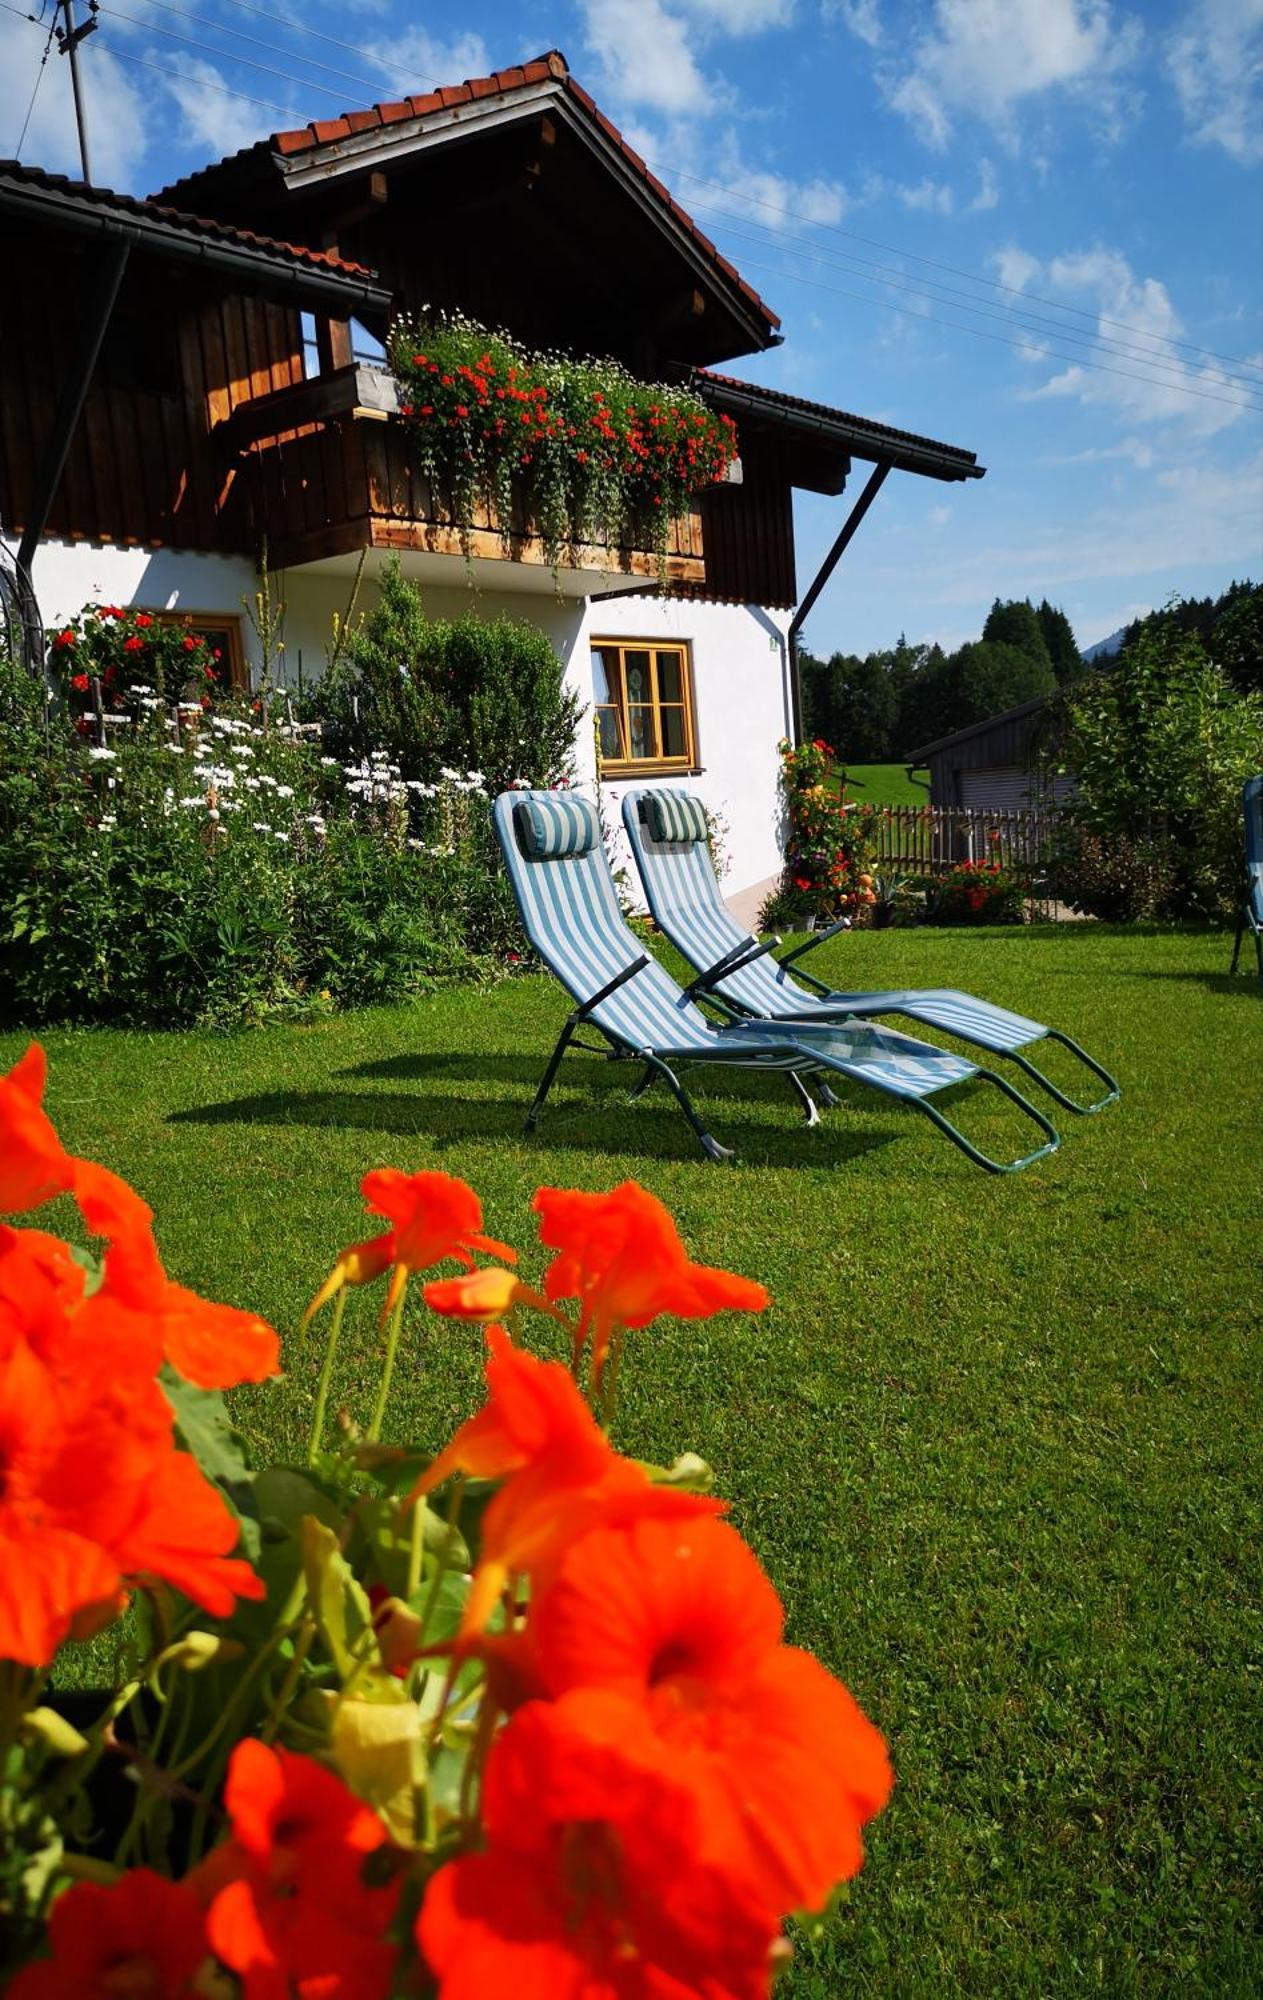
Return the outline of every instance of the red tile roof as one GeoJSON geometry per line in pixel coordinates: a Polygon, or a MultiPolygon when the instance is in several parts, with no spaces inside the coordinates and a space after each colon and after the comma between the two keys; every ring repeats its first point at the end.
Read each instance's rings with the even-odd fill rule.
{"type": "MultiPolygon", "coordinates": [[[[317,120],[295,130],[276,133],[231,157],[237,160],[271,153],[287,158],[410,119],[425,119],[443,111],[551,81],[556,82],[657,197],[715,267],[739,292],[772,334],[781,325],[780,319],[702,230],[573,77],[563,53],[553,50],[532,61],[424,94],[378,104],[331,119],[317,120]]],[[[195,187],[206,177],[215,177],[227,162],[220,162],[185,177],[161,192],[169,196],[195,187]]]]}
{"type": "Polygon", "coordinates": [[[152,198],[133,197],[10,160],[0,160],[0,181],[39,188],[94,205],[104,211],[151,219],[183,233],[289,260],[301,266],[370,281],[377,275],[361,265],[341,258],[325,250],[280,241],[209,218],[195,216],[152,198]]]}

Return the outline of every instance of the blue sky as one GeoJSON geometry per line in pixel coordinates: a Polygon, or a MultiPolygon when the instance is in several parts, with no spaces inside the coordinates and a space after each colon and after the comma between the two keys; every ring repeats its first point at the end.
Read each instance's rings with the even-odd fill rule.
{"type": "MultiPolygon", "coordinates": [[[[977,634],[993,595],[1046,595],[1065,606],[1084,644],[1174,592],[1205,594],[1244,574],[1263,577],[1263,0],[908,0],[476,0],[462,11],[390,1],[102,0],[101,29],[85,46],[97,179],[139,193],[268,131],[561,47],[579,77],[784,319],[785,346],[732,371],[977,450],[988,477],[963,488],[893,474],[814,615],[806,636],[815,650],[867,649],[906,635],[953,645],[977,634]]],[[[0,11],[0,155],[12,154],[35,84],[45,33],[19,14],[40,0],[6,0],[0,11]]],[[[59,169],[75,165],[64,61],[52,55],[36,96],[21,157],[59,169]]],[[[799,505],[799,588],[805,587],[850,503],[805,496],[799,505]]]]}

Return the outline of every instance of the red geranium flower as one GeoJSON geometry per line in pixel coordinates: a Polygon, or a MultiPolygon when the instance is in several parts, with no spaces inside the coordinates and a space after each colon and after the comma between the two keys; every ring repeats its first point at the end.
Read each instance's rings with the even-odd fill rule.
{"type": "Polygon", "coordinates": [[[133,1868],[108,1887],[86,1882],[74,1884],[54,1903],[47,1925],[51,1957],[20,1970],[8,1988],[9,2000],[112,2000],[194,2000],[196,1977],[209,1955],[199,1901],[188,1885],[170,1881],[146,1868],[133,1868]]]}

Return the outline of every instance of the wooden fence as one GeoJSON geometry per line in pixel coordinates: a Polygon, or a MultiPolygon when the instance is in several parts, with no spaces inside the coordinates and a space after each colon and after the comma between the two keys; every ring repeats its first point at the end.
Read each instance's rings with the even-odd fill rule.
{"type": "Polygon", "coordinates": [[[877,866],[882,871],[938,875],[965,861],[993,860],[1022,871],[1035,870],[1046,857],[1052,828],[1051,815],[1040,811],[893,806],[885,809],[876,824],[877,866]]]}

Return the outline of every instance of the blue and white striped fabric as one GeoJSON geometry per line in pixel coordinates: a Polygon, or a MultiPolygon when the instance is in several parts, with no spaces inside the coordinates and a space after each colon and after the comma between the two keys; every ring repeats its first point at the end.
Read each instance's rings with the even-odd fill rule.
{"type": "MultiPolygon", "coordinates": [[[[938,989],[838,992],[818,997],[797,983],[769,954],[716,982],[715,992],[746,1013],[765,1019],[814,1025],[837,1016],[862,1017],[899,1013],[998,1053],[1012,1053],[1044,1038],[1050,1031],[1042,1024],[958,990],[938,989]]],[[[685,846],[656,839],[641,814],[654,794],[633,788],[624,794],[621,813],[654,921],[688,963],[703,972],[742,942],[755,942],[727,910],[704,839],[685,846]]]]}
{"type": "Polygon", "coordinates": [[[705,809],[700,800],[689,794],[666,788],[642,792],[646,821],[653,838],[659,843],[689,843],[707,840],[707,821],[705,809]]]}
{"type": "MultiPolygon", "coordinates": [[[[976,1065],[954,1054],[869,1023],[849,1022],[818,1028],[760,1019],[729,1028],[714,1027],[651,954],[647,965],[598,1005],[588,1017],[619,1047],[682,1060],[845,1074],[901,1099],[920,1099],[978,1074],[976,1065]]],[[[547,803],[552,794],[505,792],[494,802],[493,821],[526,932],[541,958],[578,1002],[586,1002],[621,971],[646,954],[623,920],[604,847],[553,857],[529,853],[520,835],[522,803],[547,803]]]]}
{"type": "Polygon", "coordinates": [[[523,845],[528,853],[537,858],[549,858],[583,854],[600,845],[600,829],[596,810],[589,801],[575,795],[553,793],[520,795],[516,815],[523,845]]]}

